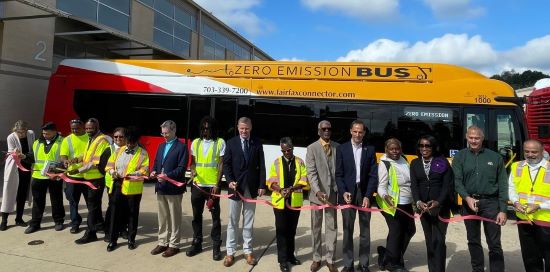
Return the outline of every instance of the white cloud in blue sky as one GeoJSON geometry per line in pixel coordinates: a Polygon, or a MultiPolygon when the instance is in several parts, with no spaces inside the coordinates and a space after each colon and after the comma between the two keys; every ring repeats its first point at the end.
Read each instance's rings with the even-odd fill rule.
{"type": "Polygon", "coordinates": [[[435,15],[441,20],[456,19],[473,18],[481,16],[485,14],[485,8],[477,6],[473,6],[470,0],[423,0],[432,10],[435,15]]]}
{"type": "Polygon", "coordinates": [[[337,0],[339,1],[331,0],[301,0],[301,3],[307,7],[315,11],[320,10],[328,12],[337,12],[364,20],[371,20],[390,19],[398,14],[399,2],[398,0],[337,0]]]}

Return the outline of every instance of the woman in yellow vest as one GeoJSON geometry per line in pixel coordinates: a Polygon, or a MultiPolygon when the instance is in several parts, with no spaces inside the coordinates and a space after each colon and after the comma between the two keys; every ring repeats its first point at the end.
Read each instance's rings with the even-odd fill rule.
{"type": "Polygon", "coordinates": [[[285,137],[280,140],[281,151],[283,155],[275,160],[271,167],[269,178],[266,182],[267,186],[272,192],[272,202],[274,210],[275,218],[278,260],[282,272],[290,271],[289,264],[298,265],[302,263],[294,256],[295,246],[295,237],[300,211],[291,210],[286,206],[297,207],[301,207],[303,203],[303,190],[309,190],[309,184],[307,180],[307,173],[304,161],[300,158],[294,156],[292,140],[288,137],[285,137]]]}
{"type": "Polygon", "coordinates": [[[377,203],[383,211],[382,213],[389,228],[386,247],[378,246],[378,264],[381,270],[387,269],[390,271],[405,271],[403,256],[413,235],[416,231],[414,220],[402,212],[397,210],[396,207],[410,214],[414,214],[412,206],[413,198],[411,190],[411,185],[409,164],[402,154],[402,146],[400,141],[395,138],[390,138],[385,143],[385,153],[381,158],[378,168],[378,172],[379,184],[377,192],[377,203]]]}
{"type": "MultiPolygon", "coordinates": [[[[104,241],[108,243],[110,240],[110,232],[109,234],[110,226],[111,212],[113,204],[111,200],[113,179],[110,175],[106,174],[105,177],[105,187],[107,190],[109,200],[105,215],[105,232],[104,241]]],[[[122,147],[126,145],[126,128],[122,127],[116,127],[113,132],[113,143],[110,148],[111,150],[111,155],[117,153],[122,147]]],[[[128,239],[127,226],[128,224],[127,219],[120,227],[119,231],[120,235],[123,239],[128,239]]]]}
{"type": "Polygon", "coordinates": [[[107,251],[116,250],[119,231],[126,221],[128,222],[128,247],[131,251],[137,247],[135,240],[137,232],[140,202],[142,197],[144,177],[148,176],[149,164],[149,158],[146,150],[138,145],[139,137],[136,128],[131,127],[126,130],[126,138],[127,142],[126,146],[121,147],[117,152],[111,155],[105,169],[107,174],[112,178],[111,209],[111,214],[109,230],[110,237],[110,241],[107,247],[107,251]]]}

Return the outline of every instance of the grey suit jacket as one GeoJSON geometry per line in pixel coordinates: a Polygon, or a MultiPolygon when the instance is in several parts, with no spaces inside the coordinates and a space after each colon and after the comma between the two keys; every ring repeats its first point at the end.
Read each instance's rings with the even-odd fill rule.
{"type": "Polygon", "coordinates": [[[324,204],[316,196],[317,192],[321,191],[327,194],[327,198],[331,203],[336,204],[337,190],[337,186],[335,180],[336,148],[340,145],[334,141],[330,141],[332,152],[332,156],[328,159],[319,140],[307,146],[306,163],[307,175],[310,186],[309,200],[313,203],[318,204],[324,204]]]}

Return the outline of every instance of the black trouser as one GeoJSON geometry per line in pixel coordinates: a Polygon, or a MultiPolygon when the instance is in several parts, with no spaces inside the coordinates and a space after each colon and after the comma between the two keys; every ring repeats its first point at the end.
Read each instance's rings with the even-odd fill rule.
{"type": "MultiPolygon", "coordinates": [[[[30,171],[22,171],[18,168],[19,180],[16,198],[16,216],[15,220],[18,221],[22,221],[22,217],[24,212],[24,206],[26,201],[28,197],[29,187],[31,182],[31,178],[32,172],[30,171]]],[[[30,169],[30,166],[25,166],[29,169],[30,169]]]]}
{"type": "MultiPolygon", "coordinates": [[[[105,213],[105,219],[104,223],[105,229],[105,235],[106,237],[110,237],[111,220],[112,216],[112,207],[114,204],[112,200],[113,200],[113,196],[112,192],[108,194],[108,206],[105,213]]],[[[124,231],[127,231],[128,225],[128,218],[124,218],[124,221],[118,230],[120,234],[124,231]]],[[[114,187],[113,190],[114,192],[114,187]]]]}
{"type": "Polygon", "coordinates": [[[87,224],[88,228],[87,232],[92,234],[96,233],[98,224],[102,224],[104,222],[101,207],[103,191],[105,186],[104,178],[98,178],[100,179],[86,180],[92,183],[98,189],[87,188],[87,200],[88,198],[87,207],[88,211],[87,224]]]}
{"type": "MultiPolygon", "coordinates": [[[[356,214],[359,214],[360,235],[359,240],[359,257],[360,265],[365,266],[369,266],[370,246],[370,225],[371,213],[362,211],[357,211],[353,208],[350,208],[342,210],[343,234],[342,248],[343,252],[343,263],[345,267],[353,267],[354,259],[354,254],[353,237],[356,214]]],[[[356,190],[356,194],[351,204],[358,206],[362,206],[363,199],[361,196],[359,185],[356,190]]]]}
{"type": "MultiPolygon", "coordinates": [[[[446,248],[445,241],[448,224],[439,220],[437,213],[433,214],[424,213],[421,218],[421,222],[425,238],[425,241],[427,249],[428,267],[430,272],[441,272],[445,271],[446,261],[446,248]]],[[[449,211],[445,214],[441,214],[442,217],[449,218],[449,211]]]]}
{"type": "MultiPolygon", "coordinates": [[[[205,203],[209,199],[209,195],[201,191],[193,185],[191,191],[191,201],[193,213],[192,228],[193,226],[193,243],[202,243],[203,239],[202,226],[203,228],[203,214],[205,203]]],[[[217,246],[221,245],[221,231],[220,208],[220,200],[217,196],[213,198],[214,205],[210,211],[212,216],[212,226],[210,235],[214,245],[217,246]]],[[[205,187],[201,187],[201,189],[207,192],[210,192],[211,188],[205,187]]]]}
{"type": "MultiPolygon", "coordinates": [[[[70,211],[71,225],[73,227],[79,226],[82,222],[82,218],[79,213],[78,208],[81,196],[83,196],[86,203],[88,203],[87,196],[87,186],[82,184],[67,183],[65,190],[66,198],[69,202],[70,211]]],[[[71,177],[72,179],[81,181],[85,179],[71,177]]]]}
{"type": "Polygon", "coordinates": [[[276,232],[277,247],[278,257],[278,262],[282,264],[292,260],[296,259],[294,254],[295,248],[295,239],[296,231],[300,213],[301,212],[288,209],[285,205],[284,209],[274,209],[276,232]]]}
{"type": "Polygon", "coordinates": [[[111,205],[111,209],[109,223],[110,221],[109,229],[110,241],[116,244],[120,231],[122,231],[126,224],[127,221],[128,225],[128,242],[134,242],[137,234],[140,204],[142,196],[142,194],[130,195],[126,195],[122,194],[121,186],[121,181],[113,181],[113,190],[110,196],[111,205]]]}
{"type": "Polygon", "coordinates": [[[518,229],[522,256],[525,270],[529,272],[550,272],[550,227],[544,227],[535,225],[519,224],[518,229]]]}
{"type": "MultiPolygon", "coordinates": [[[[413,219],[402,212],[397,210],[394,216],[390,215],[385,212],[382,212],[388,226],[387,242],[383,261],[387,268],[391,270],[398,268],[404,268],[404,261],[403,257],[411,239],[414,235],[416,231],[415,223],[413,219]]],[[[396,206],[410,214],[414,213],[411,204],[405,204],[403,205],[398,205],[396,206]]]]}
{"type": "Polygon", "coordinates": [[[65,210],[63,204],[63,191],[62,187],[63,181],[59,180],[41,179],[33,178],[31,183],[33,199],[32,214],[32,218],[29,223],[29,226],[40,227],[46,203],[46,195],[49,190],[50,201],[52,208],[52,216],[55,224],[63,224],[65,215],[65,210]]]}
{"type": "MultiPolygon", "coordinates": [[[[484,220],[483,225],[485,235],[489,249],[490,272],[504,271],[505,267],[503,253],[501,245],[501,226],[491,222],[485,222],[484,220]]],[[[484,258],[483,249],[481,243],[481,221],[477,220],[464,220],[467,233],[468,246],[471,259],[472,270],[475,272],[480,271],[484,271],[484,258]]],[[[469,209],[468,205],[463,205],[463,210],[465,215],[474,214],[494,220],[499,212],[499,202],[498,198],[488,198],[486,199],[480,199],[478,203],[478,212],[476,213],[469,209]]]]}

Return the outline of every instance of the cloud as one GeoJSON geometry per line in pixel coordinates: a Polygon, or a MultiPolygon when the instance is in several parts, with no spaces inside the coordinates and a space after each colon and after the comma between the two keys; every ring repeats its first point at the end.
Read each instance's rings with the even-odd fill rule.
{"type": "Polygon", "coordinates": [[[530,70],[537,70],[546,73],[550,73],[550,56],[547,49],[550,48],[550,35],[528,41],[525,45],[505,51],[497,51],[487,42],[483,40],[481,36],[477,35],[470,37],[466,34],[446,34],[428,41],[419,41],[413,44],[405,41],[394,41],[387,39],[379,39],[360,49],[351,50],[344,56],[337,59],[337,61],[395,62],[425,62],[448,63],[468,67],[487,75],[492,75],[507,70],[515,69],[517,71],[530,70]]]}
{"type": "Polygon", "coordinates": [[[425,3],[431,8],[437,18],[444,20],[453,19],[475,18],[481,16],[485,14],[485,9],[481,7],[475,7],[471,6],[471,0],[424,0],[425,3]]]}
{"type": "Polygon", "coordinates": [[[226,0],[222,1],[214,0],[195,0],[195,2],[210,12],[219,19],[234,29],[241,30],[253,37],[256,37],[267,31],[270,31],[274,28],[264,20],[259,18],[251,9],[261,4],[261,0],[226,0]]]}
{"type": "Polygon", "coordinates": [[[375,20],[384,19],[389,20],[397,15],[398,15],[399,1],[397,0],[301,0],[301,3],[305,6],[313,10],[324,10],[332,12],[342,13],[347,16],[355,17],[366,20],[375,20]]]}

